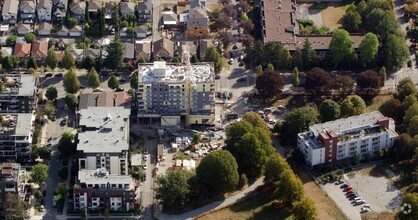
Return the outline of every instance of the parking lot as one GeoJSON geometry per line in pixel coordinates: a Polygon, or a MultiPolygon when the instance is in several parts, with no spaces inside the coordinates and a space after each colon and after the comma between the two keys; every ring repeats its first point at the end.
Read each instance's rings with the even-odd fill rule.
{"type": "MultiPolygon", "coordinates": [[[[370,204],[370,208],[372,212],[393,211],[400,207],[402,199],[402,193],[391,184],[391,180],[382,172],[378,172],[379,168],[373,166],[370,167],[344,174],[344,180],[348,185],[352,187],[353,191],[357,193],[359,197],[361,197],[365,200],[365,204],[370,204]]],[[[351,200],[347,199],[344,191],[339,187],[342,185],[335,185],[334,183],[330,183],[323,186],[323,187],[327,193],[350,219],[361,219],[361,208],[365,205],[353,205],[351,200]]]]}

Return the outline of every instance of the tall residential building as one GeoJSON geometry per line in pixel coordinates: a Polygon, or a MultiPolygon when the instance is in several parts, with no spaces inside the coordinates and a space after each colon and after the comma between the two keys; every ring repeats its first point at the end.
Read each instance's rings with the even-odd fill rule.
{"type": "Polygon", "coordinates": [[[3,119],[2,123],[0,123],[0,161],[3,161],[7,159],[14,159],[20,161],[25,161],[30,159],[31,153],[32,141],[33,123],[35,119],[35,115],[28,113],[21,113],[17,114],[0,114],[3,119]]]}
{"type": "Polygon", "coordinates": [[[128,172],[129,129],[129,122],[130,110],[123,107],[87,107],[89,108],[80,110],[80,120],[79,122],[81,131],[78,135],[79,142],[76,149],[79,153],[79,170],[77,183],[74,189],[74,199],[75,209],[87,209],[91,210],[106,209],[127,211],[134,209],[136,188],[132,178],[128,172]]]}
{"type": "Polygon", "coordinates": [[[212,65],[207,63],[194,65],[186,64],[174,65],[168,65],[163,61],[159,61],[152,64],[140,64],[138,70],[139,80],[137,94],[137,113],[138,119],[148,123],[157,123],[163,126],[187,126],[195,124],[202,125],[213,124],[215,117],[215,98],[214,100],[215,87],[214,74],[212,65]]]}
{"type": "Polygon", "coordinates": [[[313,166],[326,163],[335,163],[338,161],[358,155],[361,158],[365,158],[368,153],[372,157],[379,155],[379,150],[392,147],[395,139],[398,135],[395,131],[395,124],[393,120],[384,116],[379,111],[375,111],[370,113],[350,117],[315,125],[309,127],[309,131],[298,134],[298,147],[304,155],[308,165],[313,166]]]}
{"type": "Polygon", "coordinates": [[[24,199],[24,181],[23,177],[25,173],[25,171],[20,169],[21,168],[20,164],[16,163],[4,163],[0,165],[0,212],[0,216],[4,217],[3,208],[3,204],[8,193],[15,194],[16,194],[20,197],[18,198],[24,199]]]}
{"type": "Polygon", "coordinates": [[[36,78],[31,75],[8,75],[4,77],[1,77],[0,82],[1,86],[0,91],[0,113],[33,113],[36,107],[36,94],[37,90],[36,85],[36,78]]]}

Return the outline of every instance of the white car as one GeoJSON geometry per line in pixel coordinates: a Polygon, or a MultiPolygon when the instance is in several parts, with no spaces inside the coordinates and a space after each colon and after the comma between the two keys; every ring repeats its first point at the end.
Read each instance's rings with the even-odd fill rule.
{"type": "Polygon", "coordinates": [[[370,204],[366,204],[362,207],[367,208],[371,209],[370,208],[370,204]]]}
{"type": "Polygon", "coordinates": [[[361,213],[365,213],[371,211],[369,208],[363,207],[361,209],[361,213]]]}
{"type": "Polygon", "coordinates": [[[145,155],[144,156],[144,161],[147,161],[149,156],[147,154],[145,155]]]}
{"type": "Polygon", "coordinates": [[[234,59],[232,58],[230,58],[229,63],[230,65],[234,64],[234,59]]]}
{"type": "Polygon", "coordinates": [[[42,206],[39,206],[39,212],[43,212],[45,210],[44,205],[40,205],[42,206]]]}
{"type": "Polygon", "coordinates": [[[144,171],[145,170],[147,170],[147,165],[145,163],[143,166],[144,171]]]}
{"type": "Polygon", "coordinates": [[[97,88],[92,91],[94,92],[103,92],[103,89],[101,88],[97,88]]]}
{"type": "Polygon", "coordinates": [[[362,197],[357,197],[353,199],[355,200],[354,201],[364,200],[363,199],[362,197]]]}

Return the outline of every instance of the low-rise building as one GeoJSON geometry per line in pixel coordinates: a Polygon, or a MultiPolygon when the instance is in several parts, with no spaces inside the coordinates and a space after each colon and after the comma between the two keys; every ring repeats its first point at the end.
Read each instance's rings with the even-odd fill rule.
{"type": "Polygon", "coordinates": [[[15,44],[14,52],[14,56],[19,58],[23,58],[28,59],[30,56],[31,47],[31,43],[23,43],[19,42],[15,44]]]}
{"type": "Polygon", "coordinates": [[[188,16],[187,19],[186,32],[186,36],[191,37],[207,37],[209,34],[209,18],[207,14],[206,9],[202,7],[197,7],[189,10],[188,16]]]}
{"type": "Polygon", "coordinates": [[[73,18],[77,19],[77,20],[79,23],[83,23],[85,19],[85,17],[86,3],[84,2],[73,3],[75,2],[71,3],[70,8],[71,14],[73,18]]]}
{"type": "Polygon", "coordinates": [[[5,87],[0,93],[0,113],[33,113],[36,108],[36,95],[37,91],[36,82],[36,78],[31,75],[16,75],[10,74],[5,78],[7,82],[2,82],[5,87]]]}
{"type": "Polygon", "coordinates": [[[356,154],[361,160],[368,156],[373,157],[378,156],[380,150],[392,147],[395,139],[398,135],[395,131],[395,124],[393,120],[384,116],[378,111],[373,112],[327,122],[310,126],[309,131],[298,134],[298,147],[305,157],[306,163],[311,166],[330,163],[335,163],[344,159],[353,157],[356,154]]]}
{"type": "Polygon", "coordinates": [[[170,40],[165,38],[161,38],[161,39],[154,42],[153,45],[153,53],[154,57],[163,58],[161,59],[170,60],[174,57],[174,42],[170,40]]]}
{"type": "Polygon", "coordinates": [[[126,17],[131,15],[135,15],[135,12],[136,6],[134,2],[121,2],[120,5],[120,9],[121,15],[126,17]]]}
{"type": "Polygon", "coordinates": [[[138,22],[141,24],[147,23],[151,23],[152,21],[152,1],[150,0],[144,0],[139,2],[138,3],[137,9],[138,13],[138,22]]]}
{"type": "Polygon", "coordinates": [[[11,24],[15,24],[17,20],[18,13],[19,1],[17,0],[5,0],[2,7],[2,21],[11,24]]]}
{"type": "Polygon", "coordinates": [[[45,21],[50,22],[52,17],[52,15],[51,17],[52,11],[52,0],[38,0],[37,9],[37,17],[40,23],[41,22],[45,21]]]}
{"type": "Polygon", "coordinates": [[[41,22],[39,25],[38,29],[37,31],[38,35],[43,36],[49,36],[51,33],[52,27],[51,23],[47,22],[41,22]]]}
{"type": "Polygon", "coordinates": [[[16,194],[20,197],[19,198],[23,199],[24,193],[24,180],[25,170],[21,168],[20,164],[16,163],[4,163],[0,164],[0,192],[2,192],[0,196],[0,216],[4,217],[3,210],[3,205],[5,201],[6,197],[8,193],[12,194],[16,194]]]}
{"type": "Polygon", "coordinates": [[[54,20],[57,21],[61,21],[65,18],[68,8],[68,0],[53,0],[53,9],[54,20]]]}
{"type": "Polygon", "coordinates": [[[86,109],[90,107],[123,107],[127,109],[131,109],[131,99],[129,95],[125,92],[108,92],[104,91],[106,92],[94,93],[89,93],[81,94],[80,96],[79,109],[86,109]]]}
{"type": "Polygon", "coordinates": [[[135,56],[138,61],[140,58],[144,58],[146,62],[147,61],[148,61],[151,55],[151,43],[149,42],[137,42],[135,46],[135,56]]]}
{"type": "Polygon", "coordinates": [[[31,0],[25,0],[20,3],[19,12],[20,10],[20,19],[24,21],[24,22],[28,22],[32,23],[35,19],[36,5],[35,1],[31,0]]]}
{"type": "Polygon", "coordinates": [[[33,29],[31,24],[21,23],[22,24],[18,24],[16,28],[18,34],[20,35],[24,35],[28,33],[33,32],[33,29]]]}
{"type": "Polygon", "coordinates": [[[31,57],[34,57],[36,61],[41,61],[47,56],[48,48],[48,42],[46,41],[37,40],[32,43],[32,46],[31,57]]]}

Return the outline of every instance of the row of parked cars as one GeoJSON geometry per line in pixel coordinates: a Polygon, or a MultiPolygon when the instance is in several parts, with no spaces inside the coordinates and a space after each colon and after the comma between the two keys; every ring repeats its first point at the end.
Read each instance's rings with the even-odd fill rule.
{"type": "Polygon", "coordinates": [[[363,198],[359,196],[357,192],[355,192],[353,188],[342,180],[338,180],[335,184],[337,185],[341,185],[340,187],[345,194],[347,199],[349,199],[354,206],[363,205],[363,206],[361,209],[360,213],[366,213],[371,211],[370,206],[369,204],[366,204],[366,202],[363,198]]]}

